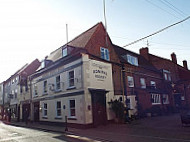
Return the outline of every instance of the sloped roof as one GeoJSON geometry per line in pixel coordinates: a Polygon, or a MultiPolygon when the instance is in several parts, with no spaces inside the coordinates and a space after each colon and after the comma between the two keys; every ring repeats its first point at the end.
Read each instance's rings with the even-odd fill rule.
{"type": "Polygon", "coordinates": [[[24,72],[27,72],[26,76],[27,74],[27,76],[34,72],[38,67],[40,64],[39,60],[37,59],[36,59],[29,64],[28,63],[23,66],[12,75],[11,74],[11,78],[10,76],[6,81],[8,81],[18,75],[20,75],[24,72]]]}
{"type": "Polygon", "coordinates": [[[100,23],[102,22],[98,23],[86,31],[76,37],[72,40],[66,44],[57,49],[50,54],[47,59],[50,60],[55,61],[61,58],[62,58],[62,48],[66,46],[69,46],[77,48],[85,48],[87,44],[91,38],[93,34],[94,34],[98,27],[99,26],[103,23],[100,23]]]}
{"type": "Polygon", "coordinates": [[[184,67],[178,66],[178,70],[179,76],[181,80],[190,80],[190,70],[185,69],[184,67]]]}
{"type": "Polygon", "coordinates": [[[114,47],[114,49],[118,56],[121,62],[124,63],[129,64],[122,56],[129,54],[130,55],[134,56],[138,58],[138,63],[140,68],[141,67],[151,70],[159,72],[158,71],[150,62],[149,62],[142,56],[138,54],[123,48],[116,45],[112,46],[114,47]]]}

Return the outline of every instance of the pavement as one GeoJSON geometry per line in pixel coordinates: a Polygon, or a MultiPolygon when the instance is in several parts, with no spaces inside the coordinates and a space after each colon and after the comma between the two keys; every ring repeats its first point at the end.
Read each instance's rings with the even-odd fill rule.
{"type": "Polygon", "coordinates": [[[46,131],[57,132],[71,138],[77,139],[82,142],[82,141],[95,142],[139,142],[137,141],[146,142],[148,141],[153,142],[173,142],[177,141],[182,142],[190,142],[190,128],[189,126],[185,127],[182,126],[181,123],[179,114],[171,114],[173,115],[164,116],[160,116],[142,119],[136,120],[134,121],[130,124],[109,124],[105,126],[100,126],[96,128],[81,129],[71,128],[69,126],[68,131],[65,131],[65,128],[60,126],[54,126],[37,123],[28,123],[27,125],[23,122],[16,122],[6,123],[6,124],[15,126],[20,127],[25,127],[33,129],[37,129],[46,131]]]}

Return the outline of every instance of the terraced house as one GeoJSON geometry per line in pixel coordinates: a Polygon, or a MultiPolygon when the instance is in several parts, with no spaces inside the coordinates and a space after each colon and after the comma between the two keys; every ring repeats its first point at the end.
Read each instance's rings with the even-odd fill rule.
{"type": "Polygon", "coordinates": [[[6,115],[7,115],[10,113],[12,122],[13,121],[19,121],[23,118],[22,113],[24,105],[27,101],[28,104],[31,100],[27,82],[28,76],[35,72],[35,71],[39,66],[40,63],[37,59],[32,62],[32,63],[24,65],[21,69],[20,69],[13,75],[3,83],[3,87],[4,86],[1,92],[3,92],[4,96],[4,102],[2,105],[2,110],[4,110],[6,115]]]}

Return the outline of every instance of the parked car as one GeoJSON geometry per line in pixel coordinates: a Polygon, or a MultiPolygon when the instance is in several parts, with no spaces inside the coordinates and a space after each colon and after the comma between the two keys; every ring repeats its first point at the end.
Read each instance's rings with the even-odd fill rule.
{"type": "Polygon", "coordinates": [[[180,115],[181,117],[181,122],[183,126],[185,124],[186,125],[190,124],[190,110],[183,110],[183,112],[182,110],[180,115]]]}

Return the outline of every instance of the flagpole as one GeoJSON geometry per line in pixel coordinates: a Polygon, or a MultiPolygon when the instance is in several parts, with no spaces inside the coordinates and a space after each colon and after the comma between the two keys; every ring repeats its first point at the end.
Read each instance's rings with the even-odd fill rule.
{"type": "Polygon", "coordinates": [[[106,7],[105,0],[103,0],[103,3],[104,15],[105,29],[106,34],[105,32],[106,47],[107,46],[108,48],[108,44],[107,33],[107,26],[106,13],[106,7]]]}

